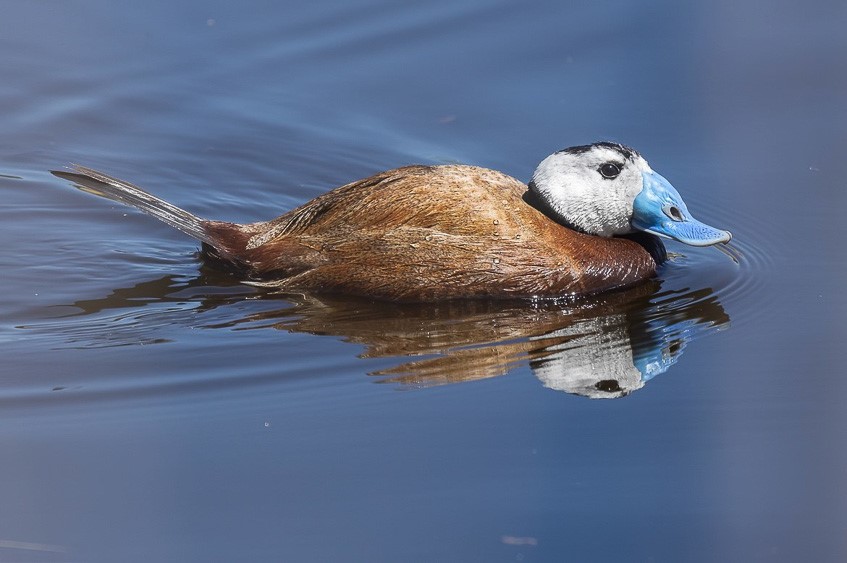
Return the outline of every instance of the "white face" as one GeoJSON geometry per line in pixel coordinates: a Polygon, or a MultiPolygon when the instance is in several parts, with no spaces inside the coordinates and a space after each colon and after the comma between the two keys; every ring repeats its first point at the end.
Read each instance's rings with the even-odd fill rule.
{"type": "Polygon", "coordinates": [[[648,164],[637,152],[624,146],[611,143],[597,143],[593,145],[569,148],[550,155],[539,164],[533,176],[530,186],[566,224],[589,234],[608,236],[630,233],[634,231],[630,223],[633,215],[633,202],[643,188],[643,173],[653,172],[648,164]]]}

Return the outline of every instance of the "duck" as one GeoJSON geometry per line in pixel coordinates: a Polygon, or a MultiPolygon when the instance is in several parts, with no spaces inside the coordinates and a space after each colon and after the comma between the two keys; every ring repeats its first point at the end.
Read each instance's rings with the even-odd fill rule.
{"type": "Polygon", "coordinates": [[[656,276],[657,270],[667,257],[662,238],[700,247],[729,243],[732,234],[693,219],[677,190],[634,149],[618,143],[604,141],[562,149],[541,160],[528,184],[496,170],[465,164],[411,165],[385,171],[334,189],[274,219],[243,224],[201,218],[118,178],[80,165],[52,173],[87,192],[137,208],[201,242],[203,256],[238,272],[244,282],[281,291],[342,294],[394,301],[420,302],[475,298],[558,298],[600,293],[630,286],[656,276]]]}

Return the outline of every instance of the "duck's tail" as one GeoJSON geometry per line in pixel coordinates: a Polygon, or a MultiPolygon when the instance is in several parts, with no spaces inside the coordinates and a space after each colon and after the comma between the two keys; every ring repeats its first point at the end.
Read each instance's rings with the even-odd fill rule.
{"type": "Polygon", "coordinates": [[[194,238],[216,248],[221,244],[219,238],[208,229],[210,222],[165,201],[132,184],[95,170],[78,165],[72,165],[72,172],[60,171],[50,171],[53,175],[74,182],[83,191],[134,207],[154,217],[194,238]]]}

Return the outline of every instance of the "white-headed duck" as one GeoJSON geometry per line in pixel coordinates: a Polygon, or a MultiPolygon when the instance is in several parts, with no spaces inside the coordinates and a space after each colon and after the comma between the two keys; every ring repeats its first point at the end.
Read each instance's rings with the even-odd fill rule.
{"type": "Polygon", "coordinates": [[[92,193],[136,207],[202,242],[206,253],[243,271],[248,282],[293,291],[345,293],[401,301],[428,301],[461,298],[552,297],[592,293],[627,286],[655,275],[656,268],[665,258],[664,246],[654,234],[699,247],[729,242],[731,234],[694,220],[675,188],[632,149],[616,143],[603,142],[560,150],[541,161],[528,185],[497,171],[468,165],[408,166],[388,171],[339,187],[271,221],[242,224],[202,219],[120,179],[77,165],[72,172],[53,172],[92,193]]]}

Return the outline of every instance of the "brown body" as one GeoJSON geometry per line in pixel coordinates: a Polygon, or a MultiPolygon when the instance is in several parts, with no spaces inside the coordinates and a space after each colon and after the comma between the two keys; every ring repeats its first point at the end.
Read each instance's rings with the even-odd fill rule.
{"type": "Polygon", "coordinates": [[[631,284],[655,275],[656,261],[644,247],[633,240],[586,235],[562,226],[526,201],[527,185],[494,170],[462,165],[412,166],[387,171],[333,190],[274,220],[244,225],[199,219],[154,197],[133,186],[91,170],[77,167],[78,174],[59,173],[95,193],[134,205],[204,242],[206,251],[243,269],[252,281],[294,291],[335,292],[406,301],[429,301],[455,298],[557,296],[594,293],[631,284]],[[141,193],[129,197],[119,191],[131,188],[141,193]],[[171,209],[158,211],[165,204],[171,209]]]}

